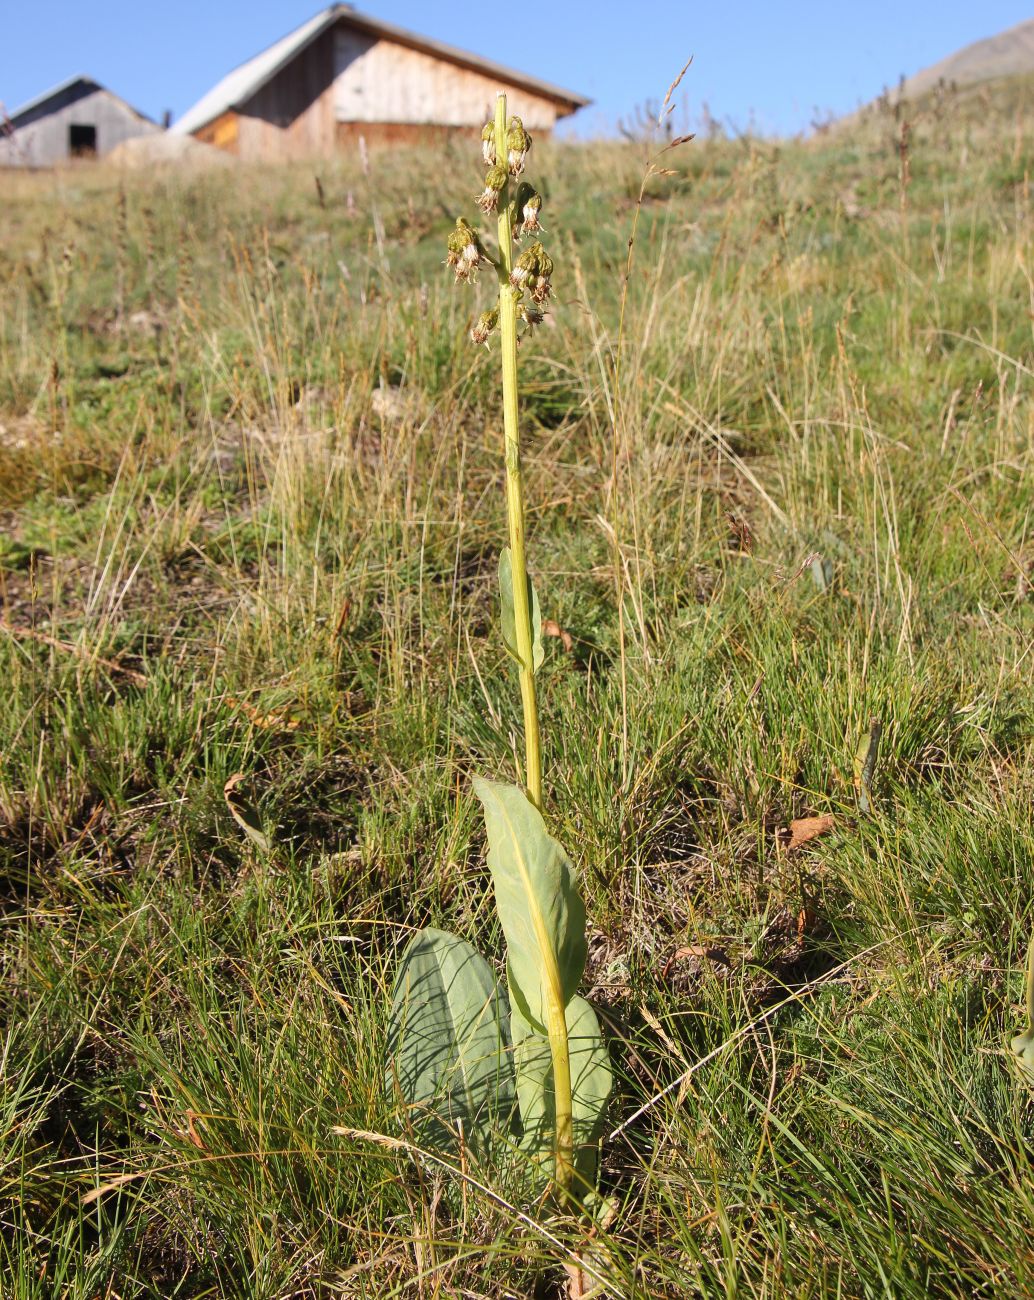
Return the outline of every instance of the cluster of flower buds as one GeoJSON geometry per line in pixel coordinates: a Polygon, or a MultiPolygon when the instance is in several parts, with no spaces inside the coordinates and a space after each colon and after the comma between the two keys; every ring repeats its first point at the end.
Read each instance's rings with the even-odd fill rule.
{"type": "Polygon", "coordinates": [[[513,237],[515,243],[524,233],[532,233],[541,230],[539,219],[542,203],[541,197],[528,182],[522,182],[518,188],[514,206],[513,237]]]}
{"type": "MultiPolygon", "coordinates": [[[[531,184],[524,180],[508,191],[509,177],[520,178],[532,141],[519,117],[512,116],[506,126],[504,158],[497,153],[495,122],[486,123],[481,133],[482,154],[486,170],[483,190],[475,198],[476,205],[486,214],[498,211],[504,191],[508,193],[507,206],[514,244],[526,235],[537,235],[542,229],[540,222],[542,199],[531,184]]],[[[552,293],[553,261],[537,238],[516,258],[509,276],[517,317],[528,331],[544,320],[543,308],[552,293]]],[[[481,244],[477,230],[460,216],[449,236],[446,264],[455,270],[457,281],[474,282],[482,260],[495,265],[481,244]]],[[[486,344],[499,324],[499,307],[480,313],[469,332],[470,338],[477,345],[486,344]]],[[[505,284],[505,267],[511,260],[507,251],[498,268],[505,284]]]]}
{"type": "Polygon", "coordinates": [[[474,198],[478,207],[487,214],[497,210],[500,193],[507,183],[507,172],[505,167],[495,164],[490,167],[486,173],[484,187],[481,193],[474,198]]]}
{"type": "Polygon", "coordinates": [[[515,290],[528,290],[534,303],[540,306],[546,302],[551,292],[551,278],[553,271],[553,262],[541,243],[536,241],[521,253],[510,276],[510,283],[515,290]]]}
{"type": "Polygon", "coordinates": [[[514,115],[510,120],[507,131],[506,143],[507,147],[507,164],[511,175],[519,177],[524,168],[526,157],[531,148],[532,140],[529,134],[525,131],[522,120],[514,115]]]}
{"type": "Polygon", "coordinates": [[[481,314],[470,331],[470,338],[477,345],[485,344],[487,347],[487,341],[490,335],[498,325],[499,313],[497,308],[480,313],[481,314]]]}
{"type": "Polygon", "coordinates": [[[446,265],[455,269],[457,281],[476,282],[476,274],[484,254],[477,232],[464,218],[458,217],[453,231],[448,236],[446,265]]]}

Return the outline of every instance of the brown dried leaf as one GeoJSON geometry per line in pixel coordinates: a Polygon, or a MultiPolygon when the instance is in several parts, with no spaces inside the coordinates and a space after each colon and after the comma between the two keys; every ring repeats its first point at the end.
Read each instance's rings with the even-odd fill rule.
{"type": "Polygon", "coordinates": [[[584,1300],[589,1296],[592,1284],[581,1266],[580,1256],[575,1255],[572,1259],[565,1261],[564,1268],[567,1275],[566,1294],[569,1300],[584,1300]]]}
{"type": "Polygon", "coordinates": [[[562,642],[565,652],[569,653],[573,651],[574,643],[573,638],[569,632],[552,619],[543,619],[541,625],[541,630],[543,637],[550,637],[559,638],[562,642]]]}
{"type": "Polygon", "coordinates": [[[261,818],[256,808],[247,798],[240,787],[247,779],[246,774],[238,772],[232,775],[225,783],[223,792],[227,807],[236,822],[255,846],[265,853],[269,853],[271,848],[270,840],[264,831],[261,818]]]}
{"type": "Polygon", "coordinates": [[[681,961],[691,960],[696,963],[695,968],[699,972],[703,962],[707,961],[728,967],[731,963],[728,955],[722,948],[711,945],[687,945],[676,950],[665,964],[662,973],[662,978],[666,978],[674,964],[681,961]]]}
{"type": "Polygon", "coordinates": [[[111,1191],[117,1190],[130,1182],[145,1176],[147,1171],[141,1170],[118,1175],[105,1183],[85,1193],[80,1203],[84,1206],[92,1204],[111,1191]]]}
{"type": "Polygon", "coordinates": [[[713,946],[695,945],[690,945],[677,950],[674,956],[675,960],[691,957],[699,957],[729,965],[729,959],[726,953],[721,949],[713,946]]]}
{"type": "Polygon", "coordinates": [[[789,851],[796,849],[832,829],[835,823],[834,817],[829,814],[818,816],[798,819],[791,822],[789,828],[789,841],[787,846],[789,851]]]}
{"type": "Polygon", "coordinates": [[[200,1118],[199,1114],[191,1109],[186,1110],[186,1127],[184,1135],[197,1149],[205,1150],[204,1142],[197,1129],[195,1121],[200,1118]]]}
{"type": "Polygon", "coordinates": [[[293,731],[300,727],[300,719],[291,715],[286,707],[273,710],[264,714],[248,701],[231,696],[226,700],[230,706],[240,709],[254,726],[264,730],[293,731]]]}

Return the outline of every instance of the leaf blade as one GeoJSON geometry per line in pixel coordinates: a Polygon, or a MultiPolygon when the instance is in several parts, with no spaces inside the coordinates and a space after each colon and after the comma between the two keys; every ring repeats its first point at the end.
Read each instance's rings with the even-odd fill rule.
{"type": "MultiPolygon", "coordinates": [[[[566,1008],[571,1071],[575,1169],[579,1194],[583,1197],[595,1186],[597,1151],[613,1083],[609,1053],[594,1010],[585,999],[575,995],[566,1008]]],[[[523,1016],[516,1002],[511,1005],[511,1026],[516,1092],[522,1130],[521,1147],[533,1163],[541,1165],[547,1176],[555,1126],[552,1061],[548,1039],[537,1032],[523,1016]]]]}
{"type": "Polygon", "coordinates": [[[512,997],[519,1002],[525,1018],[540,1032],[545,1032],[548,1016],[547,1008],[556,1001],[565,1008],[578,987],[586,960],[585,910],[573,865],[558,842],[548,835],[541,815],[519,787],[475,777],[474,790],[483,806],[489,843],[488,863],[493,879],[497,910],[508,947],[508,975],[512,997]]]}
{"type": "Polygon", "coordinates": [[[454,1148],[457,1124],[462,1124],[466,1139],[484,1145],[496,1129],[508,1125],[514,1104],[514,1078],[509,1043],[509,1015],[506,999],[487,962],[468,943],[453,934],[428,927],[414,936],[401,957],[395,981],[389,1023],[386,1080],[389,1093],[397,1087],[421,1137],[436,1148],[454,1148]]]}

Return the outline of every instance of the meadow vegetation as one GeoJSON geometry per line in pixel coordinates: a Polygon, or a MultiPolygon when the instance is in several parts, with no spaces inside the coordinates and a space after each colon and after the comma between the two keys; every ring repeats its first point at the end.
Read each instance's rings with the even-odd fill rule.
{"type": "Polygon", "coordinates": [[[398,954],[417,925],[453,930],[497,964],[504,948],[491,897],[473,775],[519,776],[524,746],[511,666],[497,634],[496,573],[505,517],[496,359],[467,338],[495,285],[459,295],[441,261],[459,199],[481,180],[470,143],[323,164],[143,175],[77,166],[51,175],[7,176],[0,257],[0,1053],[0,1287],[11,1300],[559,1295],[564,1251],[578,1252],[601,1294],[619,1297],[1019,1297],[1034,1293],[1032,1098],[1005,1045],[1023,1025],[1022,965],[1033,914],[1034,360],[1033,85],[1022,80],[877,112],[804,141],[703,137],[671,154],[646,187],[630,259],[628,245],[646,160],[664,139],[534,147],[555,274],[551,313],[520,350],[529,549],[548,635],[538,678],[549,826],[577,863],[590,921],[584,990],[609,1042],[615,1081],[600,1178],[615,1213],[590,1236],[479,1177],[460,1178],[368,1134],[405,1138],[383,1082],[387,1002],[398,954]],[[876,720],[883,729],[866,814],[858,809],[857,756],[876,720]]]}

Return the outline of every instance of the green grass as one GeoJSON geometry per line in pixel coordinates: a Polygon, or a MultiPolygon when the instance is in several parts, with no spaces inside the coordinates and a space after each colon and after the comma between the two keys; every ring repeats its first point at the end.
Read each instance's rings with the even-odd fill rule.
{"type": "Polygon", "coordinates": [[[522,746],[515,684],[495,632],[495,564],[505,529],[495,359],[469,346],[465,329],[492,291],[455,291],[441,265],[445,234],[479,178],[466,154],[375,154],[369,179],[350,162],[140,179],[87,168],[12,180],[0,269],[0,958],[3,962],[0,1155],[0,1271],[5,1299],[558,1295],[564,1250],[581,1249],[604,1294],[623,1297],[1022,1297],[1034,1291],[1032,1102],[1004,1047],[1021,1025],[1023,955],[1034,919],[1033,710],[1034,234],[1028,82],[935,99],[912,115],[909,185],[901,187],[898,124],[887,110],[806,142],[699,140],[670,156],[680,174],[653,182],[639,224],[623,338],[616,331],[629,232],[647,150],[638,145],[539,147],[559,303],[522,352],[530,558],[545,613],[575,638],[570,654],[551,638],[540,685],[550,825],[579,863],[591,920],[587,994],[601,1013],[619,1080],[602,1167],[614,1221],[588,1244],[489,1170],[444,1171],[376,1138],[334,1136],[333,1127],[405,1138],[382,1087],[384,1022],[395,954],[414,924],[444,925],[500,957],[470,774],[514,775],[522,746]],[[275,845],[263,856],[230,817],[222,785],[239,771],[275,845]],[[870,818],[856,812],[854,756],[874,717],[884,729],[870,818]],[[793,851],[784,830],[794,818],[831,813],[833,829],[793,851]]]}

